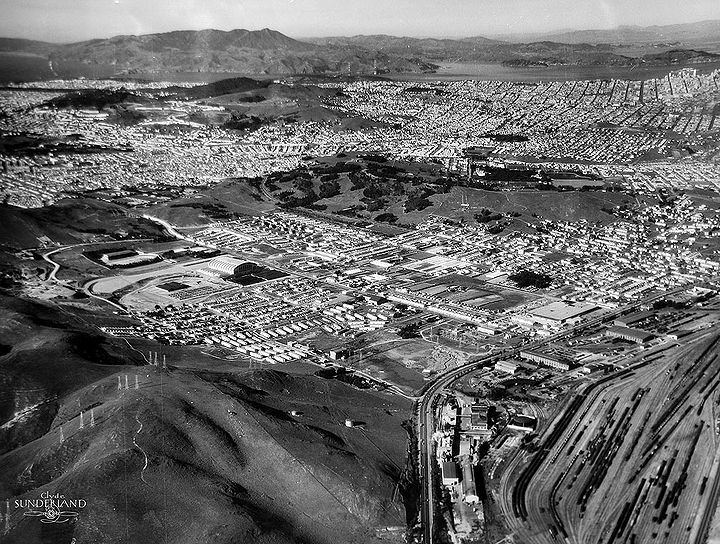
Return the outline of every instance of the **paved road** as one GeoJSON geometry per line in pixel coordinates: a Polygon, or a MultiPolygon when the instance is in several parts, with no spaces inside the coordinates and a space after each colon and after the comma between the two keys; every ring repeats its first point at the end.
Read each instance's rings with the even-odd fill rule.
{"type": "Polygon", "coordinates": [[[103,277],[98,279],[92,280],[83,286],[83,292],[90,297],[104,302],[111,305],[121,311],[125,312],[128,310],[124,307],[106,298],[100,296],[96,294],[92,291],[92,287],[103,277]]]}
{"type": "MultiPolygon", "coordinates": [[[[188,237],[180,233],[175,226],[164,220],[160,218],[146,214],[143,214],[141,217],[156,223],[160,224],[170,235],[183,240],[191,240],[188,237]]],[[[193,226],[188,228],[194,228],[193,226]]]]}
{"type": "MultiPolygon", "coordinates": [[[[130,242],[142,242],[151,241],[151,238],[142,238],[140,239],[134,239],[118,240],[98,242],[91,242],[68,245],[56,248],[46,253],[42,254],[44,260],[53,266],[52,270],[45,281],[60,283],[57,277],[57,274],[61,268],[61,265],[52,259],[51,256],[65,250],[83,247],[99,245],[122,244],[126,244],[130,242]]],[[[102,301],[112,305],[120,310],[125,311],[125,308],[109,300],[94,294],[91,290],[92,285],[98,280],[93,280],[85,285],[83,288],[84,293],[91,297],[102,301]]]]}
{"type": "MultiPolygon", "coordinates": [[[[66,247],[62,248],[58,248],[48,253],[42,255],[43,259],[52,265],[53,269],[47,277],[46,281],[53,281],[57,282],[56,274],[61,268],[59,264],[51,259],[50,256],[54,254],[68,248],[66,247]]],[[[71,247],[76,247],[74,246],[68,246],[71,247]]]]}
{"type": "Polygon", "coordinates": [[[153,239],[147,238],[142,238],[140,239],[135,239],[117,240],[94,242],[88,242],[62,246],[54,249],[46,253],[42,254],[43,259],[52,265],[53,269],[49,275],[46,281],[59,281],[56,276],[57,272],[61,269],[61,265],[49,257],[62,251],[79,247],[84,247],[97,245],[126,244],[129,242],[135,242],[150,241],[153,239]]]}

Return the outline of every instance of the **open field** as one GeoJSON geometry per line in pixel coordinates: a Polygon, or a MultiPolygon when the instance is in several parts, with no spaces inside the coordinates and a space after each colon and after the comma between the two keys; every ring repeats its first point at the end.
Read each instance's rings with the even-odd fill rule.
{"type": "Polygon", "coordinates": [[[615,206],[633,201],[630,197],[621,193],[599,192],[509,191],[491,191],[458,187],[453,189],[448,195],[444,195],[441,203],[433,209],[434,213],[453,218],[467,216],[466,219],[471,219],[473,214],[485,208],[502,213],[519,213],[521,219],[532,223],[536,220],[534,216],[554,220],[576,221],[583,219],[590,221],[615,221],[615,217],[601,210],[605,208],[611,209],[615,206]],[[464,193],[468,208],[460,208],[464,193]]]}

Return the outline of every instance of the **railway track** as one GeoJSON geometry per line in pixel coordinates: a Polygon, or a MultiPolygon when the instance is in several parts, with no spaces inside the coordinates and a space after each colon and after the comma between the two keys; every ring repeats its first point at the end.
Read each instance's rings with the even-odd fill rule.
{"type": "MultiPolygon", "coordinates": [[[[692,283],[667,292],[656,294],[619,309],[612,311],[562,332],[521,347],[503,350],[442,374],[423,388],[418,404],[418,435],[421,439],[419,446],[422,489],[421,520],[424,544],[432,544],[434,537],[433,531],[434,503],[432,484],[432,469],[434,461],[432,450],[432,430],[434,426],[433,412],[429,408],[432,402],[441,391],[461,377],[499,359],[517,356],[521,350],[532,349],[574,336],[581,332],[601,325],[619,316],[633,311],[642,306],[691,288],[696,283],[692,283]]],[[[590,394],[598,387],[612,380],[627,378],[632,375],[632,371],[650,364],[653,360],[649,358],[633,366],[600,379],[574,398],[563,413],[562,420],[556,424],[540,450],[533,455],[529,465],[525,467],[512,490],[512,509],[515,517],[526,521],[528,517],[527,506],[525,498],[528,486],[537,470],[566,429],[572,419],[590,394]]],[[[556,530],[560,530],[561,524],[556,530]]]]}

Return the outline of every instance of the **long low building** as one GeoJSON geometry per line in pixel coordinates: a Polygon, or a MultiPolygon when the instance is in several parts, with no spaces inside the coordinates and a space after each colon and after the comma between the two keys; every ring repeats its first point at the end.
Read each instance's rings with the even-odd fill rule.
{"type": "Polygon", "coordinates": [[[475,470],[469,458],[470,457],[464,457],[462,461],[462,473],[463,477],[462,482],[462,489],[465,502],[469,504],[476,504],[481,500],[477,492],[477,488],[475,478],[475,470]]]}
{"type": "Polygon", "coordinates": [[[597,309],[596,305],[584,303],[572,303],[560,301],[556,301],[549,304],[531,310],[529,314],[535,321],[547,326],[559,326],[567,323],[571,324],[577,322],[583,317],[597,309]]]}
{"type": "Polygon", "coordinates": [[[609,328],[606,332],[607,335],[614,338],[619,338],[641,344],[650,341],[654,336],[652,333],[639,329],[616,325],[609,328]]]}
{"type": "Polygon", "coordinates": [[[625,327],[630,327],[635,324],[641,322],[654,316],[654,311],[639,311],[628,314],[619,317],[614,320],[614,325],[625,327]]]}
{"type": "Polygon", "coordinates": [[[524,350],[520,352],[520,356],[525,359],[531,361],[563,371],[567,371],[574,366],[574,361],[562,354],[537,351],[533,350],[524,350]]]}
{"type": "Polygon", "coordinates": [[[495,363],[495,370],[507,373],[513,375],[517,372],[518,367],[518,363],[502,360],[495,363]]]}
{"type": "Polygon", "coordinates": [[[536,417],[528,415],[521,414],[513,416],[507,425],[509,429],[519,430],[527,432],[530,432],[535,430],[537,423],[536,417]]]}

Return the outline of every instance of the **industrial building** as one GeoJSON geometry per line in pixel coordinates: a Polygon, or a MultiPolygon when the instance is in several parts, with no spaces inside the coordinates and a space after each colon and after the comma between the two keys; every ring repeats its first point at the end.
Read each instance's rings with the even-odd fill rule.
{"type": "Polygon", "coordinates": [[[529,312],[530,317],[542,325],[555,327],[566,324],[573,324],[579,321],[583,317],[597,309],[596,305],[583,303],[570,303],[561,301],[557,301],[534,309],[529,312]]]}
{"type": "Polygon", "coordinates": [[[459,476],[457,463],[450,461],[446,461],[441,464],[442,481],[443,485],[450,486],[459,483],[459,476]]]}
{"type": "Polygon", "coordinates": [[[516,373],[519,365],[515,362],[501,360],[496,363],[494,367],[496,371],[504,372],[513,375],[516,373]]]}
{"type": "Polygon", "coordinates": [[[346,359],[350,356],[350,352],[348,350],[340,348],[335,348],[328,350],[328,356],[331,360],[335,360],[346,359]]]}
{"type": "Polygon", "coordinates": [[[464,457],[462,461],[462,492],[464,501],[469,504],[477,504],[480,500],[477,490],[474,467],[471,462],[469,457],[464,457]]]}
{"type": "Polygon", "coordinates": [[[518,430],[527,432],[531,432],[535,430],[537,422],[536,418],[532,416],[526,415],[515,415],[509,422],[507,427],[510,429],[518,430]]]}
{"type": "Polygon", "coordinates": [[[478,431],[487,431],[489,428],[488,415],[489,409],[487,405],[483,404],[476,404],[471,406],[470,430],[478,431]]]}
{"type": "Polygon", "coordinates": [[[648,342],[654,337],[652,333],[639,329],[638,329],[616,325],[617,326],[610,327],[606,332],[607,335],[614,338],[620,338],[629,341],[641,344],[648,342]]]}
{"type": "Polygon", "coordinates": [[[574,360],[562,353],[549,352],[536,350],[525,350],[520,352],[520,356],[527,360],[539,363],[543,365],[558,369],[564,371],[570,370],[574,365],[574,360]]]}
{"type": "Polygon", "coordinates": [[[246,263],[245,261],[225,255],[214,258],[207,266],[210,271],[225,275],[231,275],[235,273],[236,268],[246,263]]]}
{"type": "Polygon", "coordinates": [[[650,311],[638,311],[619,317],[614,320],[614,325],[625,327],[631,327],[636,324],[646,320],[654,316],[654,312],[650,311]]]}

